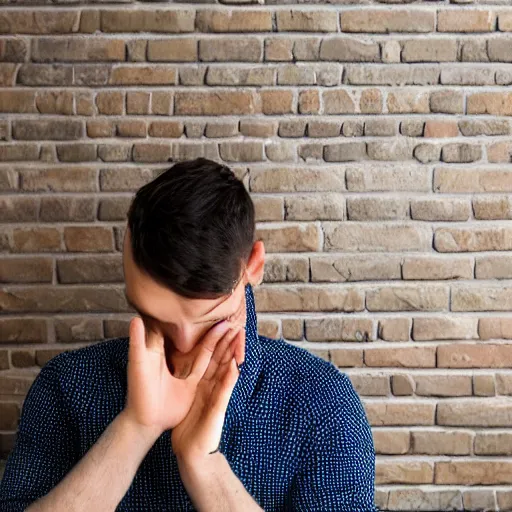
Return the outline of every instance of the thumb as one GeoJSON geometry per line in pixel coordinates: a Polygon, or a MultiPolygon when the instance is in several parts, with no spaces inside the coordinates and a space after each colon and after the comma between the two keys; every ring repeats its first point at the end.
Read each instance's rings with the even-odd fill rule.
{"type": "Polygon", "coordinates": [[[145,328],[142,319],[139,317],[135,317],[130,321],[129,332],[129,342],[128,361],[136,362],[140,362],[144,361],[146,351],[145,332],[145,328]]]}

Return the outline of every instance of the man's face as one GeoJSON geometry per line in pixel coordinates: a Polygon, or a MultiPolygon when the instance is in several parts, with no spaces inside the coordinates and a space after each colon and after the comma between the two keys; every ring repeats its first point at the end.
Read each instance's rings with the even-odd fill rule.
{"type": "Polygon", "coordinates": [[[221,320],[227,319],[245,325],[246,321],[245,278],[239,282],[232,294],[216,299],[191,299],[180,296],[156,282],[136,266],[132,256],[129,230],[127,227],[123,250],[123,263],[125,282],[125,291],[128,303],[136,310],[144,321],[146,328],[162,334],[166,344],[172,344],[171,350],[184,354],[189,353],[197,344],[208,330],[221,320]]]}

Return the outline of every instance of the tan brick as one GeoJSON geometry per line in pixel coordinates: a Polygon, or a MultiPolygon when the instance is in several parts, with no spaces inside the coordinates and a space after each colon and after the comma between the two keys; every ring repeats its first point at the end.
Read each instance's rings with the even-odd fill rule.
{"type": "Polygon", "coordinates": [[[87,121],[87,136],[91,138],[98,138],[111,137],[115,135],[115,125],[113,121],[109,120],[98,119],[95,119],[87,121]]]}
{"type": "Polygon", "coordinates": [[[473,206],[475,219],[486,220],[512,219],[512,201],[510,197],[506,196],[501,196],[497,197],[478,197],[473,200],[473,206]]]}
{"type": "Polygon", "coordinates": [[[503,32],[512,32],[512,13],[505,11],[498,13],[498,22],[499,30],[503,32]]]}
{"type": "Polygon", "coordinates": [[[0,260],[0,282],[7,283],[37,283],[52,282],[53,270],[53,264],[51,259],[34,257],[35,258],[6,258],[0,260]]]}
{"type": "Polygon", "coordinates": [[[286,319],[282,319],[282,331],[284,339],[291,340],[302,340],[304,335],[303,330],[303,322],[301,319],[291,318],[286,319]]]}
{"type": "Polygon", "coordinates": [[[26,90],[2,90],[0,93],[0,112],[17,113],[37,113],[37,110],[35,102],[36,95],[34,91],[26,90]]]}
{"type": "Polygon", "coordinates": [[[136,143],[133,147],[133,160],[136,162],[161,162],[168,161],[171,156],[171,146],[167,143],[160,144],[156,143],[136,143]]]}
{"type": "Polygon", "coordinates": [[[440,461],[436,463],[436,473],[435,482],[438,484],[453,484],[476,485],[493,485],[508,484],[512,483],[512,463],[509,461],[462,461],[444,462],[440,461]]]}
{"type": "Polygon", "coordinates": [[[433,162],[437,162],[441,160],[441,147],[437,145],[433,144],[419,144],[414,147],[413,154],[414,158],[423,164],[427,164],[433,162]]]}
{"type": "Polygon", "coordinates": [[[376,119],[371,119],[365,122],[364,127],[364,136],[392,136],[396,135],[397,131],[397,126],[396,121],[388,119],[384,119],[374,118],[376,119]]]}
{"type": "Polygon", "coordinates": [[[220,37],[219,38],[199,40],[199,57],[202,62],[257,62],[262,60],[263,54],[263,49],[261,41],[255,37],[245,37],[242,39],[224,38],[220,37]]]}
{"type": "Polygon", "coordinates": [[[382,113],[383,105],[383,101],[382,92],[377,89],[367,89],[361,92],[360,102],[359,106],[361,113],[368,114],[377,114],[382,113]]]}
{"type": "Polygon", "coordinates": [[[323,147],[323,156],[326,162],[341,162],[358,161],[366,159],[366,143],[362,142],[345,142],[338,144],[330,144],[323,147]]]}
{"type": "Polygon", "coordinates": [[[25,350],[11,350],[11,356],[12,366],[16,368],[23,368],[35,366],[35,354],[33,351],[25,350]]]}
{"type": "Polygon", "coordinates": [[[197,12],[196,19],[196,29],[202,32],[265,32],[272,31],[272,11],[252,10],[245,9],[242,11],[229,11],[201,10],[197,12]]]}
{"type": "Polygon", "coordinates": [[[452,167],[448,168],[436,168],[434,172],[434,189],[436,192],[449,193],[460,193],[464,192],[468,193],[487,192],[508,192],[512,191],[512,174],[510,171],[492,168],[475,168],[452,167]]]}
{"type": "Polygon", "coordinates": [[[257,231],[257,235],[264,243],[267,252],[301,252],[314,251],[318,250],[320,236],[316,225],[312,224],[300,224],[283,227],[271,226],[260,227],[257,231]]]}
{"type": "Polygon", "coordinates": [[[311,258],[311,280],[314,282],[341,282],[354,281],[377,280],[385,280],[400,279],[401,275],[400,268],[400,257],[388,257],[384,260],[380,257],[370,255],[363,258],[352,256],[319,256],[311,258]]]}
{"type": "Polygon", "coordinates": [[[81,121],[68,119],[64,120],[41,120],[21,120],[13,122],[13,138],[24,140],[71,140],[83,137],[83,125],[81,121]]]}
{"type": "Polygon", "coordinates": [[[192,38],[174,38],[169,40],[152,40],[148,41],[147,52],[147,57],[149,61],[169,62],[196,62],[198,59],[198,41],[192,38]]]}
{"type": "Polygon", "coordinates": [[[475,86],[482,85],[494,85],[495,81],[495,70],[488,67],[483,67],[469,66],[466,68],[456,67],[443,69],[441,70],[440,83],[444,85],[471,85],[475,86]]]}
{"type": "Polygon", "coordinates": [[[290,64],[279,67],[277,75],[277,85],[315,85],[315,70],[310,66],[293,64],[290,64]]]}
{"type": "Polygon", "coordinates": [[[357,393],[361,396],[387,396],[389,393],[389,380],[388,376],[382,375],[363,374],[359,373],[351,375],[347,372],[343,372],[349,376],[353,386],[357,393]]]}
{"type": "Polygon", "coordinates": [[[177,77],[176,69],[162,66],[139,66],[124,65],[117,66],[112,70],[108,84],[117,85],[175,85],[177,77]]]}
{"type": "Polygon", "coordinates": [[[497,506],[494,491],[490,490],[468,490],[463,493],[463,505],[466,510],[497,510],[497,506]]]}
{"type": "Polygon", "coordinates": [[[283,256],[279,254],[268,254],[265,262],[264,275],[264,282],[309,282],[309,262],[307,257],[299,255],[293,256],[283,256]]]}
{"type": "Polygon", "coordinates": [[[443,344],[438,347],[438,362],[437,366],[440,368],[509,368],[512,363],[512,345],[506,345],[502,344],[494,345],[487,343],[484,345],[472,343],[472,344],[457,343],[453,344],[443,344]]]}
{"type": "Polygon", "coordinates": [[[39,205],[38,201],[30,197],[0,196],[0,209],[2,212],[1,222],[37,222],[39,205]]]}
{"type": "Polygon", "coordinates": [[[28,42],[19,38],[3,38],[0,42],[0,61],[9,62],[23,62],[27,60],[28,54],[28,42]]]}
{"type": "Polygon", "coordinates": [[[347,189],[352,192],[367,192],[372,191],[376,192],[395,191],[406,191],[431,192],[431,180],[429,172],[423,167],[415,166],[407,166],[401,165],[397,167],[390,165],[383,164],[378,166],[371,166],[367,165],[363,167],[351,166],[347,171],[347,189]]]}
{"type": "Polygon", "coordinates": [[[512,57],[510,53],[512,49],[512,39],[510,36],[509,38],[491,39],[488,42],[487,50],[488,52],[489,60],[493,62],[512,62],[512,57]]]}
{"type": "Polygon", "coordinates": [[[291,196],[285,197],[285,220],[344,220],[345,214],[345,208],[344,197],[340,194],[332,193],[320,196],[291,196]]]}
{"type": "Polygon", "coordinates": [[[402,89],[401,91],[389,91],[387,98],[387,105],[389,113],[395,113],[399,114],[406,113],[429,113],[429,94],[421,90],[406,90],[402,89]]]}
{"type": "Polygon", "coordinates": [[[78,28],[79,12],[51,9],[53,10],[32,10],[6,11],[0,14],[0,33],[11,34],[59,34],[76,32],[78,28]]]}
{"type": "Polygon", "coordinates": [[[177,161],[192,160],[198,158],[205,158],[213,160],[218,160],[219,156],[217,144],[212,142],[207,143],[199,142],[201,143],[193,142],[176,142],[171,145],[171,161],[177,161]]]}
{"type": "Polygon", "coordinates": [[[293,40],[289,38],[269,38],[265,40],[264,48],[265,56],[265,61],[292,61],[293,57],[293,40]]]}
{"type": "Polygon", "coordinates": [[[295,31],[302,32],[337,32],[337,13],[334,11],[288,10],[282,10],[276,12],[277,30],[284,32],[291,32],[295,31]]]}
{"type": "Polygon", "coordinates": [[[172,92],[162,91],[154,91],[151,95],[151,114],[162,115],[167,116],[172,114],[173,102],[174,96],[172,92]]]}
{"type": "Polygon", "coordinates": [[[336,61],[343,62],[380,62],[380,52],[379,45],[374,42],[365,42],[353,37],[348,37],[339,37],[327,38],[322,41],[320,48],[320,60],[336,61]]]}
{"type": "Polygon", "coordinates": [[[400,431],[395,429],[377,429],[372,432],[374,442],[374,446],[376,454],[389,455],[403,455],[408,453],[410,448],[410,436],[409,432],[400,431]]]}
{"type": "Polygon", "coordinates": [[[257,323],[257,328],[258,334],[270,338],[276,338],[280,337],[280,325],[278,320],[272,319],[264,319],[258,318],[257,323]]]}
{"type": "Polygon", "coordinates": [[[468,163],[477,161],[481,159],[483,154],[482,148],[480,145],[472,144],[461,144],[456,143],[452,144],[447,144],[442,147],[441,157],[444,162],[451,163],[468,163]]]}
{"type": "Polygon", "coordinates": [[[61,251],[61,233],[55,228],[38,227],[36,228],[17,228],[13,230],[13,248],[14,252],[44,252],[61,251]]]}
{"type": "MultiPolygon", "coordinates": [[[[307,127],[309,137],[317,137],[321,138],[328,137],[336,137],[340,135],[341,124],[337,121],[309,121],[307,127]]],[[[299,111],[300,109],[300,95],[299,97],[299,111]]]]}
{"type": "Polygon", "coordinates": [[[320,112],[320,98],[319,91],[310,89],[311,90],[300,91],[299,96],[298,103],[299,113],[304,114],[316,114],[320,112]]]}
{"type": "Polygon", "coordinates": [[[467,102],[467,114],[487,114],[499,116],[505,116],[512,115],[512,93],[502,92],[476,92],[468,95],[467,102]]]}
{"type": "Polygon", "coordinates": [[[412,336],[415,341],[441,340],[460,339],[478,339],[477,327],[478,319],[474,318],[440,317],[433,317],[425,318],[419,317],[413,319],[413,327],[412,336]]]}
{"type": "Polygon", "coordinates": [[[411,216],[414,220],[435,221],[467,221],[471,215],[471,204],[468,200],[460,199],[437,198],[435,199],[420,199],[411,201],[411,216]]]}
{"type": "Polygon", "coordinates": [[[57,261],[57,272],[59,283],[70,284],[113,282],[123,283],[122,264],[121,259],[119,255],[111,256],[99,256],[64,259],[57,261]]]}
{"type": "Polygon", "coordinates": [[[409,200],[400,198],[373,198],[359,197],[357,198],[348,198],[347,203],[348,219],[355,221],[390,220],[404,220],[409,218],[409,200]]]}
{"type": "Polygon", "coordinates": [[[323,229],[325,234],[324,251],[339,251],[358,252],[363,251],[372,252],[395,251],[427,251],[431,248],[432,234],[430,228],[421,226],[415,227],[406,225],[382,224],[377,227],[360,223],[343,224],[324,222],[323,229]]]}
{"type": "Polygon", "coordinates": [[[80,18],[79,33],[93,33],[100,30],[100,15],[99,11],[95,10],[89,10],[87,11],[81,11],[80,18]]]}
{"type": "Polygon", "coordinates": [[[376,465],[376,473],[375,478],[376,484],[382,485],[387,484],[428,484],[433,482],[434,464],[430,462],[413,462],[405,461],[403,462],[378,462],[376,465]]]}
{"type": "Polygon", "coordinates": [[[460,490],[445,490],[447,491],[431,490],[426,491],[419,489],[407,488],[396,490],[390,490],[385,502],[388,507],[392,510],[413,510],[420,506],[428,510],[443,510],[455,507],[462,510],[462,496],[460,490]]]}
{"type": "Polygon", "coordinates": [[[136,119],[134,120],[122,120],[117,122],[116,127],[116,135],[122,137],[146,137],[146,125],[145,121],[136,119]]]}
{"type": "Polygon", "coordinates": [[[461,279],[472,279],[473,275],[473,265],[470,258],[442,258],[434,256],[423,256],[421,257],[406,257],[403,262],[402,271],[404,280],[438,280],[461,279]]]}
{"type": "Polygon", "coordinates": [[[420,289],[416,287],[406,286],[395,286],[383,287],[367,291],[366,306],[369,311],[440,311],[447,310],[449,306],[449,288],[439,285],[433,285],[431,286],[424,286],[420,289]]]}
{"type": "Polygon", "coordinates": [[[322,98],[324,106],[324,114],[348,114],[355,113],[356,108],[354,98],[349,93],[349,92],[343,89],[336,89],[322,92],[322,98]]]}
{"type": "Polygon", "coordinates": [[[101,227],[90,227],[68,227],[64,228],[64,240],[66,247],[69,252],[98,252],[113,251],[113,234],[111,228],[101,227]]]}
{"type": "Polygon", "coordinates": [[[341,341],[364,342],[375,339],[373,323],[372,319],[360,318],[329,318],[321,319],[305,319],[305,336],[307,340],[312,342],[319,341],[341,341]]]}
{"type": "Polygon", "coordinates": [[[348,120],[343,122],[342,127],[342,135],[346,137],[356,137],[363,136],[364,132],[364,122],[361,120],[348,120]]]}
{"type": "Polygon", "coordinates": [[[475,276],[478,279],[512,279],[512,257],[507,255],[501,255],[499,256],[483,256],[476,259],[475,276]]]}
{"type": "Polygon", "coordinates": [[[55,38],[51,37],[43,37],[33,40],[32,46],[32,60],[36,62],[50,62],[67,61],[71,62],[88,61],[125,61],[125,43],[122,39],[99,38],[79,39],[64,37],[55,38]]]}
{"type": "Polygon", "coordinates": [[[0,343],[43,343],[47,342],[47,334],[48,330],[46,321],[42,319],[18,318],[3,318],[0,322],[1,330],[0,343]]]}
{"type": "MultiPolygon", "coordinates": [[[[366,412],[369,422],[372,427],[381,426],[402,426],[433,425],[435,418],[435,404],[431,403],[415,403],[407,402],[401,403],[385,402],[381,400],[377,401],[369,401],[364,404],[366,412]]],[[[366,351],[366,355],[376,350],[374,349],[366,351]]],[[[382,350],[390,350],[388,349],[377,349],[377,351],[382,350]]]]}
{"type": "Polygon", "coordinates": [[[434,91],[430,96],[430,110],[435,113],[460,114],[464,113],[464,98],[463,93],[455,90],[443,90],[439,91],[434,91]]]}
{"type": "Polygon", "coordinates": [[[473,375],[473,394],[476,396],[496,396],[496,388],[494,379],[494,375],[473,375]]]}
{"type": "Polygon", "coordinates": [[[364,307],[364,294],[355,288],[329,288],[313,286],[301,287],[289,287],[283,288],[255,288],[255,298],[260,312],[289,311],[310,311],[314,312],[323,311],[343,311],[347,312],[362,311],[364,307]]]}
{"type": "Polygon", "coordinates": [[[107,162],[120,162],[129,161],[131,157],[131,145],[111,144],[102,144],[98,146],[98,156],[102,161],[107,162]]]}
{"type": "Polygon", "coordinates": [[[442,252],[463,252],[486,251],[493,251],[512,250],[512,229],[507,227],[484,227],[482,228],[441,228],[436,230],[434,236],[434,246],[437,251],[442,252]]]}
{"type": "Polygon", "coordinates": [[[4,64],[0,64],[0,86],[5,87],[12,87],[15,85],[18,68],[17,64],[11,63],[6,63],[4,64]]]}
{"type": "Polygon", "coordinates": [[[438,11],[437,32],[489,32],[494,31],[496,16],[494,12],[486,10],[469,10],[465,11],[458,9],[452,9],[448,10],[442,10],[438,11]]]}
{"type": "Polygon", "coordinates": [[[424,137],[429,138],[435,138],[454,137],[458,136],[458,129],[457,122],[453,121],[439,121],[427,120],[425,124],[424,137]]]}
{"type": "Polygon", "coordinates": [[[153,171],[148,169],[132,168],[117,168],[115,169],[101,169],[100,174],[100,187],[102,191],[134,191],[146,184],[154,177],[153,171]]]}
{"type": "Polygon", "coordinates": [[[339,368],[356,367],[363,367],[363,349],[350,349],[333,349],[329,351],[331,357],[331,361],[333,365],[339,368]]]}
{"type": "Polygon", "coordinates": [[[210,122],[206,124],[205,132],[205,136],[211,138],[223,138],[232,137],[238,135],[239,123],[236,121],[226,121],[224,122],[210,122]]]}
{"type": "Polygon", "coordinates": [[[407,40],[403,42],[402,57],[403,62],[450,62],[457,61],[457,41],[453,39],[438,39],[431,38],[426,45],[424,40],[416,39],[407,40]]]}
{"type": "Polygon", "coordinates": [[[264,159],[263,154],[263,144],[260,142],[247,142],[223,142],[219,144],[220,155],[223,160],[231,162],[248,162],[261,161],[264,159]]]}
{"type": "Polygon", "coordinates": [[[389,318],[387,319],[379,320],[378,329],[378,338],[387,341],[407,341],[410,339],[411,325],[412,323],[410,319],[404,318],[389,318]]]}
{"type": "Polygon", "coordinates": [[[100,91],[97,95],[95,100],[98,111],[100,114],[111,115],[119,115],[123,113],[124,96],[122,91],[100,91]]]}
{"type": "Polygon", "coordinates": [[[478,328],[480,339],[484,340],[495,339],[512,339],[512,318],[486,317],[480,319],[479,322],[478,328]]]}
{"type": "Polygon", "coordinates": [[[73,144],[60,144],[56,146],[57,158],[62,162],[76,162],[95,161],[97,158],[97,150],[95,144],[81,143],[75,143],[73,144]]]}
{"type": "Polygon", "coordinates": [[[479,287],[469,286],[461,286],[452,290],[452,302],[451,307],[452,311],[506,311],[511,308],[512,300],[512,288],[493,286],[485,286],[479,285],[479,287]]]}
{"type": "Polygon", "coordinates": [[[509,455],[512,451],[512,436],[507,432],[503,433],[481,432],[477,432],[475,436],[474,451],[476,455],[509,455]]]}
{"type": "Polygon", "coordinates": [[[245,68],[239,68],[215,66],[208,69],[205,80],[207,85],[216,86],[255,86],[274,85],[276,70],[265,66],[253,66],[245,68]]]}
{"type": "Polygon", "coordinates": [[[149,114],[150,94],[146,92],[132,91],[128,91],[126,95],[126,114],[149,114]]]}
{"type": "Polygon", "coordinates": [[[294,113],[296,109],[294,95],[291,90],[283,90],[279,89],[267,90],[269,89],[260,92],[261,100],[262,112],[267,115],[279,115],[283,114],[294,113]]]}
{"type": "Polygon", "coordinates": [[[241,134],[247,137],[259,137],[266,138],[274,136],[277,134],[278,125],[276,121],[261,121],[257,120],[245,119],[240,120],[240,125],[239,129],[241,134]]]}
{"type": "Polygon", "coordinates": [[[36,169],[24,169],[20,171],[20,189],[25,191],[38,192],[48,191],[55,192],[91,192],[97,190],[96,178],[97,170],[89,168],[66,166],[66,169],[60,167],[36,169]]]}
{"type": "Polygon", "coordinates": [[[178,138],[182,136],[184,132],[184,127],[182,121],[153,121],[149,126],[148,132],[151,137],[172,138],[178,138]]]}
{"type": "Polygon", "coordinates": [[[42,197],[41,202],[39,220],[46,222],[93,222],[96,217],[96,211],[97,207],[95,199],[90,197],[62,197],[55,196],[51,197],[42,197]]]}
{"type": "Polygon", "coordinates": [[[195,23],[195,11],[191,9],[166,10],[162,9],[150,10],[145,10],[141,9],[133,10],[126,9],[122,10],[107,10],[101,11],[101,32],[153,32],[172,33],[193,32],[195,23]]]}
{"type": "Polygon", "coordinates": [[[57,114],[70,115],[74,113],[73,108],[73,94],[68,91],[38,91],[36,98],[36,106],[39,112],[45,114],[57,114]]]}
{"type": "Polygon", "coordinates": [[[107,221],[126,220],[128,211],[132,198],[128,197],[112,197],[110,198],[104,198],[100,200],[98,211],[98,219],[107,221]]]}
{"type": "Polygon", "coordinates": [[[470,455],[474,434],[464,431],[450,430],[452,431],[433,431],[419,430],[411,432],[413,453],[423,455],[470,455]]]}
{"type": "Polygon", "coordinates": [[[219,91],[215,92],[180,92],[176,93],[175,102],[175,115],[228,115],[255,114],[261,112],[261,103],[258,95],[249,91],[219,91]]]}
{"type": "Polygon", "coordinates": [[[284,220],[284,204],[283,198],[275,197],[252,197],[255,211],[256,222],[271,221],[280,221],[284,220]]]}
{"type": "Polygon", "coordinates": [[[412,119],[408,119],[400,123],[400,133],[407,136],[412,137],[419,137],[423,135],[424,127],[424,122],[420,120],[412,119]]]}
{"type": "Polygon", "coordinates": [[[508,141],[505,141],[496,143],[487,146],[487,158],[489,162],[496,163],[507,163],[512,162],[512,143],[508,141]]]}
{"type": "Polygon", "coordinates": [[[391,10],[386,11],[384,10],[361,9],[341,12],[340,17],[341,30],[344,32],[365,32],[380,33],[401,32],[433,32],[435,29],[435,14],[433,11],[391,10]]]}
{"type": "Polygon", "coordinates": [[[393,395],[398,396],[412,396],[415,391],[415,382],[412,376],[404,374],[398,374],[396,375],[392,375],[391,380],[392,391],[393,395]]]}

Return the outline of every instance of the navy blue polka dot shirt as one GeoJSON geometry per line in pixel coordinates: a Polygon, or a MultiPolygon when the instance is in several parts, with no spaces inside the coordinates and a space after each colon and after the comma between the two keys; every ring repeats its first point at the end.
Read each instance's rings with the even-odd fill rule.
{"type": "MultiPolygon", "coordinates": [[[[258,335],[253,292],[249,284],[246,288],[247,317],[246,358],[228,406],[220,444],[220,448],[234,472],[251,495],[265,511],[301,511],[380,512],[374,503],[375,453],[371,430],[362,404],[348,376],[330,363],[281,339],[272,339],[258,335]]],[[[0,512],[21,512],[30,504],[53,489],[84,455],[123,408],[125,403],[128,338],[114,338],[86,347],[58,354],[44,366],[32,385],[24,402],[14,448],[8,459],[0,489],[0,512]]],[[[195,509],[182,483],[170,440],[170,430],[159,437],[142,462],[131,485],[116,510],[128,512],[171,511],[191,511],[195,509]]]]}

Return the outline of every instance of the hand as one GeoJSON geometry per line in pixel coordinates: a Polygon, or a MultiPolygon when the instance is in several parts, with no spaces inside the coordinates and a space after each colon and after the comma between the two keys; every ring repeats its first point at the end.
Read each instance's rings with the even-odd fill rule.
{"type": "Polygon", "coordinates": [[[220,442],[226,411],[231,395],[239,376],[238,364],[244,362],[245,352],[245,329],[239,325],[233,327],[222,339],[217,345],[211,359],[207,370],[198,384],[196,394],[189,412],[182,422],[173,429],[171,437],[173,451],[180,461],[200,460],[207,457],[209,453],[216,451],[220,442]]]}
{"type": "Polygon", "coordinates": [[[131,320],[127,375],[127,397],[123,414],[137,425],[158,438],[164,431],[173,428],[183,421],[190,409],[199,383],[207,369],[217,344],[229,330],[228,321],[218,324],[208,331],[197,346],[197,356],[193,362],[191,371],[185,380],[172,375],[167,365],[163,335],[145,327],[141,318],[136,317],[131,320]]]}

